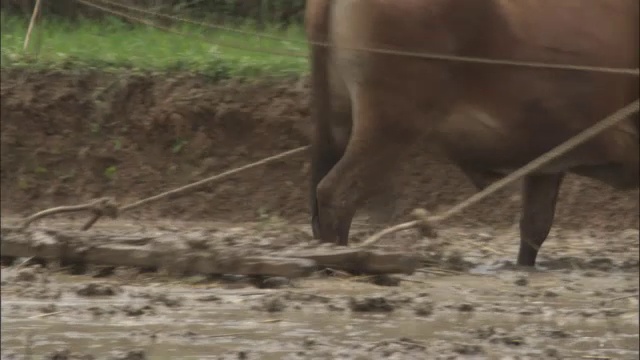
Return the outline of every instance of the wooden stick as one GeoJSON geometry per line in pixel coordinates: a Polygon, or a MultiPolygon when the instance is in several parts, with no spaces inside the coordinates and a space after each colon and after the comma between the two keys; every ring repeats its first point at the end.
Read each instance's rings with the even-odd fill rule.
{"type": "Polygon", "coordinates": [[[35,23],[38,16],[40,12],[41,4],[41,0],[36,0],[36,1],[30,21],[25,38],[24,43],[23,50],[26,51],[28,47],[33,29],[35,27],[35,23]]]}

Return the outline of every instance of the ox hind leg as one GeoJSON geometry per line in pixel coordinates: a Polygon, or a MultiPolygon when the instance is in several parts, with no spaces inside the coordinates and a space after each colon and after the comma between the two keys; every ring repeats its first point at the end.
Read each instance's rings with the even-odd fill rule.
{"type": "Polygon", "coordinates": [[[320,239],[320,229],[317,196],[317,188],[319,183],[342,157],[350,134],[351,110],[348,99],[339,99],[333,94],[329,80],[330,76],[329,65],[329,53],[326,48],[314,45],[311,49],[310,65],[312,69],[311,76],[311,118],[313,125],[311,140],[311,153],[309,199],[312,232],[315,239],[320,239]],[[341,136],[336,137],[336,133],[341,136]]]}
{"type": "Polygon", "coordinates": [[[397,109],[388,103],[361,96],[365,101],[354,101],[352,132],[343,156],[320,182],[317,188],[317,195],[320,233],[322,241],[335,243],[344,246],[348,245],[348,238],[352,220],[358,209],[372,194],[388,185],[393,172],[397,166],[402,154],[409,149],[416,131],[402,130],[401,121],[397,121],[397,109]]]}
{"type": "Polygon", "coordinates": [[[517,264],[521,266],[535,266],[536,259],[540,248],[548,236],[554,218],[558,193],[564,174],[561,173],[557,174],[539,174],[526,176],[523,181],[522,210],[520,221],[520,245],[517,264]]]}
{"type": "Polygon", "coordinates": [[[317,194],[318,185],[333,168],[343,155],[346,144],[350,136],[350,128],[348,124],[351,122],[351,112],[349,108],[329,110],[326,113],[326,118],[319,118],[315,127],[311,150],[311,173],[310,196],[311,220],[312,231],[314,239],[322,239],[320,235],[320,221],[317,194]],[[343,125],[341,126],[330,126],[331,122],[343,125]],[[339,136],[335,136],[338,131],[339,136]]]}

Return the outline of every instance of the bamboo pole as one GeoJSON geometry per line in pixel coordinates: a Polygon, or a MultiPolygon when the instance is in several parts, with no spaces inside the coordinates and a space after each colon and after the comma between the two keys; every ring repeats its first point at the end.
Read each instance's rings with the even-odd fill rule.
{"type": "Polygon", "coordinates": [[[36,0],[36,1],[32,14],[30,21],[25,38],[23,48],[24,51],[26,51],[28,47],[33,29],[34,29],[36,20],[40,12],[41,6],[41,0],[36,0]]]}

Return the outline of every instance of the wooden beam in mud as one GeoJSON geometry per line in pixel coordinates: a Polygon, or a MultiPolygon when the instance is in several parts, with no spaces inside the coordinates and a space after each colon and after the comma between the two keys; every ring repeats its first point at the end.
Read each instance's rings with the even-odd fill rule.
{"type": "Polygon", "coordinates": [[[413,274],[417,268],[421,267],[421,259],[417,256],[401,252],[393,252],[371,249],[346,248],[335,247],[337,248],[317,249],[293,251],[289,256],[313,260],[323,267],[354,273],[377,274],[385,274],[394,273],[413,274]]]}
{"type": "Polygon", "coordinates": [[[111,233],[57,230],[37,228],[22,230],[16,227],[2,227],[0,255],[4,257],[32,257],[68,263],[80,263],[101,265],[164,269],[173,274],[224,274],[278,276],[293,278],[307,276],[319,268],[329,268],[356,273],[374,274],[397,273],[412,274],[420,265],[419,257],[405,253],[384,251],[373,248],[369,249],[353,249],[341,247],[297,248],[281,251],[253,246],[250,241],[232,246],[225,246],[205,238],[195,239],[173,233],[160,233],[134,236],[111,233]]]}

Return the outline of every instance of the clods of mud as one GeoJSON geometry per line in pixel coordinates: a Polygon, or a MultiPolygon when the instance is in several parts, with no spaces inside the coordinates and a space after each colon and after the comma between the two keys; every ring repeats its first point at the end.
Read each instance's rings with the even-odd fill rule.
{"type": "Polygon", "coordinates": [[[113,296],[121,291],[119,287],[107,284],[95,283],[87,283],[89,284],[84,284],[78,287],[76,291],[76,295],[83,297],[104,296],[113,296]]]}
{"type": "MultiPolygon", "coordinates": [[[[428,259],[414,275],[354,276],[328,268],[307,278],[253,277],[235,275],[170,277],[162,273],[117,267],[107,270],[89,265],[84,275],[55,264],[40,265],[20,260],[2,270],[2,358],[25,359],[28,353],[35,358],[82,359],[458,359],[579,359],[584,358],[637,359],[640,354],[638,342],[638,240],[621,232],[595,234],[578,232],[562,236],[554,232],[542,249],[539,268],[526,271],[512,266],[518,248],[513,236],[485,238],[479,246],[477,237],[460,235],[478,233],[483,230],[449,228],[441,231],[438,239],[425,239],[409,232],[389,238],[389,245],[410,248],[428,259]]],[[[230,231],[217,224],[217,233],[235,233],[230,241],[243,241],[245,234],[252,239],[290,239],[271,226],[264,237],[259,227],[251,226],[230,231]]],[[[174,232],[205,231],[207,226],[173,223],[174,232]]],[[[139,231],[136,227],[118,223],[122,231],[139,231]]],[[[271,246],[266,240],[259,246],[271,246]]]]}

